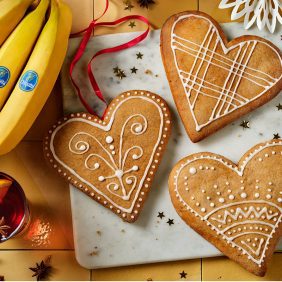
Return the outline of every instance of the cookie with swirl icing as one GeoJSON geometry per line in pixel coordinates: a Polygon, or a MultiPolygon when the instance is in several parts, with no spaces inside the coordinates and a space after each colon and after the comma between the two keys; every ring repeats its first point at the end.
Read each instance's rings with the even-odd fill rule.
{"type": "Polygon", "coordinates": [[[70,183],[79,189],[90,197],[109,209],[127,222],[133,222],[137,219],[152,186],[154,177],[169,139],[171,128],[171,119],[169,109],[165,101],[157,95],[146,91],[128,91],[113,99],[109,106],[103,121],[96,116],[85,113],[72,114],[57,123],[49,132],[44,141],[44,153],[47,160],[54,169],[70,183]]]}
{"type": "Polygon", "coordinates": [[[257,36],[242,36],[228,41],[221,28],[217,22],[205,13],[193,11],[176,14],[169,18],[164,25],[161,32],[161,49],[162,57],[170,87],[179,113],[190,139],[194,142],[198,142],[235,120],[269,101],[277,95],[282,89],[282,55],[280,50],[269,41],[257,36]]]}
{"type": "Polygon", "coordinates": [[[184,158],[175,165],[169,177],[169,186],[171,198],[175,209],[184,221],[207,240],[213,244],[222,252],[230,258],[240,264],[246,269],[256,275],[263,276],[265,273],[277,243],[282,234],[282,140],[274,140],[258,145],[249,150],[240,160],[237,165],[222,156],[210,153],[197,153],[184,158]]]}

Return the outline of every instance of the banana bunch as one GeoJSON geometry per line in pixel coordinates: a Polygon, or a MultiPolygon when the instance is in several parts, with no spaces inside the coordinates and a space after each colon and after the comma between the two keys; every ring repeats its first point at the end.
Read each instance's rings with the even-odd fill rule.
{"type": "Polygon", "coordinates": [[[26,11],[33,1],[31,0],[0,0],[0,31],[5,30],[7,35],[12,28],[13,30],[0,47],[0,155],[7,153],[15,147],[22,139],[29,129],[40,112],[52,90],[61,68],[67,50],[68,42],[71,26],[72,16],[69,7],[60,0],[40,0],[38,6],[27,13],[26,11]],[[25,18],[21,15],[25,13],[25,18]],[[11,22],[12,14],[14,18],[11,22]],[[15,23],[17,18],[19,22],[15,23]],[[9,30],[8,25],[11,25],[9,30]]]}

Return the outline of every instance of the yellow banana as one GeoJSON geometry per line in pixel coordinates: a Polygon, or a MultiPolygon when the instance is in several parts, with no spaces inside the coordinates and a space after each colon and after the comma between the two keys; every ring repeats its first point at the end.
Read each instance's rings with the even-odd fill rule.
{"type": "Polygon", "coordinates": [[[5,154],[14,148],[21,140],[27,132],[38,115],[47,99],[54,85],[59,73],[66,54],[68,43],[68,38],[70,33],[72,17],[69,7],[60,1],[55,0],[51,0],[51,11],[50,16],[39,38],[23,72],[18,82],[6,103],[0,113],[0,154],[5,154]]]}
{"type": "Polygon", "coordinates": [[[5,42],[0,49],[0,111],[4,104],[9,94],[20,74],[32,50],[38,36],[44,23],[45,19],[46,11],[49,5],[49,0],[41,0],[40,4],[38,5],[36,9],[25,17],[11,34],[5,42]]]}
{"type": "Polygon", "coordinates": [[[24,16],[27,9],[33,1],[34,0],[1,0],[0,3],[0,28],[1,26],[0,32],[0,47],[2,44],[9,35],[17,25],[24,16]]]}

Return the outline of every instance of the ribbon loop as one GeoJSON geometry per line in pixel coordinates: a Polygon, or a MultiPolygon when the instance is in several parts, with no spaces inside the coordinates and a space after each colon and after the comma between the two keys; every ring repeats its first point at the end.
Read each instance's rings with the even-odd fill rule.
{"type": "Polygon", "coordinates": [[[144,32],[133,39],[127,42],[113,47],[102,49],[95,53],[89,62],[87,68],[88,76],[92,87],[97,97],[106,104],[106,101],[99,87],[94,75],[92,71],[92,63],[94,59],[98,56],[103,54],[116,52],[130,48],[136,45],[145,39],[148,35],[150,28],[150,23],[145,17],[137,15],[126,16],[114,21],[108,22],[101,22],[97,23],[97,21],[103,17],[107,11],[109,6],[109,2],[110,1],[106,0],[106,6],[101,16],[91,22],[87,28],[77,33],[78,34],[85,33],[70,66],[70,74],[71,80],[82,103],[87,110],[90,114],[97,115],[94,111],[84,98],[81,92],[79,87],[73,78],[73,71],[77,63],[81,58],[90,39],[92,34],[96,27],[103,26],[115,26],[127,21],[134,19],[139,20],[147,24],[147,28],[144,32]]]}

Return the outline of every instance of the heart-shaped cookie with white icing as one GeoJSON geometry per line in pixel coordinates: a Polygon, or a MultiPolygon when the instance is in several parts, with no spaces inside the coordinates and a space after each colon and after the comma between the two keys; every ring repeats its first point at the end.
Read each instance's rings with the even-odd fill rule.
{"type": "Polygon", "coordinates": [[[198,142],[243,115],[266,103],[277,95],[282,88],[282,56],[280,50],[270,42],[257,36],[241,36],[228,42],[219,24],[204,12],[183,12],[170,17],[163,26],[161,34],[161,53],[166,72],[174,99],[180,115],[190,139],[194,142],[198,142]]]}
{"type": "Polygon", "coordinates": [[[167,105],[163,99],[157,95],[146,91],[128,91],[113,99],[108,108],[103,120],[95,116],[85,113],[72,114],[57,123],[49,132],[44,141],[44,155],[53,168],[70,183],[101,204],[106,207],[126,221],[133,222],[137,219],[151,188],[153,179],[159,165],[170,135],[171,127],[170,113],[167,105]]]}
{"type": "Polygon", "coordinates": [[[260,276],[264,275],[277,243],[282,234],[282,140],[272,140],[272,141],[258,145],[249,150],[241,159],[237,165],[222,156],[210,153],[199,153],[188,156],[177,163],[170,174],[169,183],[170,194],[174,207],[183,220],[203,237],[214,245],[222,252],[230,258],[240,264],[249,271],[260,276]]]}

